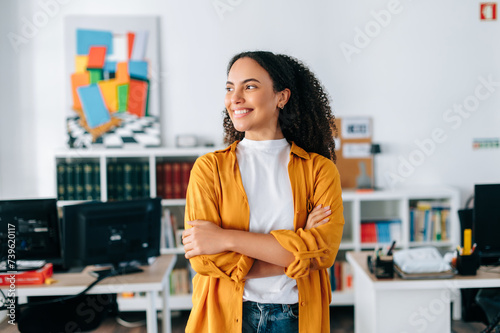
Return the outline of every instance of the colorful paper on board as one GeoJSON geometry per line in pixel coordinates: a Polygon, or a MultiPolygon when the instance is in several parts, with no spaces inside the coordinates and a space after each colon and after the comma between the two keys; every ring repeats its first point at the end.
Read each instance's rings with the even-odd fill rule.
{"type": "Polygon", "coordinates": [[[128,66],[128,70],[130,77],[136,79],[147,80],[148,78],[148,63],[145,61],[134,61],[130,60],[128,66]]]}
{"type": "Polygon", "coordinates": [[[117,87],[117,83],[115,79],[109,79],[111,80],[100,81],[98,84],[99,87],[105,104],[107,108],[110,112],[116,112],[118,108],[118,97],[117,95],[118,91],[117,87]]]}
{"type": "Polygon", "coordinates": [[[144,117],[146,114],[146,109],[148,94],[148,85],[149,85],[147,81],[137,80],[131,78],[129,85],[128,108],[128,112],[136,115],[139,117],[144,117]]]}
{"type": "Polygon", "coordinates": [[[79,97],[77,93],[77,88],[82,86],[86,86],[89,85],[90,81],[89,74],[88,72],[84,72],[82,73],[75,73],[71,75],[72,96],[73,98],[73,109],[77,110],[81,110],[82,108],[81,102],[79,97]]]}
{"type": "Polygon", "coordinates": [[[100,46],[91,46],[90,48],[87,67],[90,68],[97,68],[102,69],[104,66],[106,54],[106,47],[100,46]]]}
{"type": "Polygon", "coordinates": [[[105,124],[111,120],[110,114],[106,107],[99,88],[98,85],[93,84],[91,85],[77,88],[77,92],[80,98],[82,106],[86,119],[88,125],[91,129],[99,126],[105,124]]]}
{"type": "Polygon", "coordinates": [[[88,59],[88,55],[76,55],[75,58],[75,73],[82,73],[86,71],[87,69],[88,59]]]}
{"type": "Polygon", "coordinates": [[[77,29],[76,32],[77,54],[80,55],[86,55],[90,52],[90,47],[98,45],[101,46],[105,46],[107,50],[107,54],[112,54],[113,52],[112,33],[109,31],[96,30],[82,29],[77,29]]]}

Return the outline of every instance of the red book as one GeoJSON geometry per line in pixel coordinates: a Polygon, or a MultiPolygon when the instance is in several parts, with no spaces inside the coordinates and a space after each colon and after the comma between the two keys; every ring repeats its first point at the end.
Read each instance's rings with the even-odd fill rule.
{"type": "Polygon", "coordinates": [[[156,186],[157,196],[162,198],[166,198],[164,196],[164,178],[163,163],[157,163],[156,166],[156,186]]]}
{"type": "Polygon", "coordinates": [[[173,162],[172,165],[172,171],[173,191],[173,198],[182,198],[182,175],[181,162],[173,162]]]}
{"type": "Polygon", "coordinates": [[[193,166],[193,162],[182,162],[181,167],[181,173],[182,177],[181,182],[182,190],[181,188],[182,196],[184,199],[186,197],[187,189],[189,182],[190,173],[193,166]]]}
{"type": "Polygon", "coordinates": [[[19,285],[23,285],[44,284],[45,280],[53,275],[53,267],[52,263],[47,263],[41,268],[37,270],[20,272],[15,274],[10,274],[4,273],[0,274],[0,285],[7,286],[12,284],[19,285]]]}
{"type": "Polygon", "coordinates": [[[172,163],[168,162],[163,165],[164,176],[163,181],[164,179],[164,196],[162,196],[166,199],[171,199],[174,197],[173,192],[174,194],[173,187],[173,174],[172,163]]]}
{"type": "Polygon", "coordinates": [[[366,223],[362,223],[361,226],[361,242],[364,243],[373,243],[377,242],[376,228],[376,224],[373,222],[370,222],[366,223]]]}

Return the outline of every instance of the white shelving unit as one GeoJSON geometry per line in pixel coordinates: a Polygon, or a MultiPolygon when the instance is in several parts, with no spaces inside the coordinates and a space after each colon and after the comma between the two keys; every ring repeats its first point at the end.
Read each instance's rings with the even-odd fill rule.
{"type": "MultiPolygon", "coordinates": [[[[340,246],[340,251],[359,251],[371,249],[380,244],[365,244],[361,242],[361,224],[364,219],[377,217],[390,218],[398,218],[401,222],[401,231],[402,239],[396,247],[402,249],[425,245],[429,245],[446,248],[454,248],[459,242],[459,225],[457,212],[459,205],[459,192],[452,188],[440,186],[422,188],[413,188],[367,192],[358,192],[346,189],[343,193],[345,223],[343,239],[340,246]],[[437,242],[411,242],[409,234],[410,214],[410,203],[420,200],[436,200],[444,202],[450,207],[450,221],[449,240],[437,242]]],[[[76,150],[65,149],[56,152],[55,156],[56,162],[63,161],[70,162],[99,161],[100,169],[100,196],[102,201],[107,201],[107,163],[121,159],[149,161],[150,179],[150,197],[156,197],[157,189],[156,164],[164,161],[187,160],[193,161],[204,154],[219,149],[212,147],[210,148],[194,148],[188,149],[162,148],[134,150],[130,149],[120,150],[76,150]]],[[[145,300],[141,300],[141,296],[130,299],[124,298],[120,299],[119,306],[124,311],[132,311],[144,309],[145,300]]],[[[192,308],[191,295],[172,295],[171,307],[175,310],[188,310],[192,308]]],[[[352,291],[333,291],[332,305],[353,305],[354,297],[352,291]]],[[[162,201],[163,207],[183,207],[186,199],[166,199],[162,201]]],[[[183,248],[162,249],[161,253],[183,255],[183,248]]],[[[59,205],[65,205],[62,201],[59,205]]]]}
{"type": "Polygon", "coordinates": [[[458,208],[460,204],[459,193],[456,189],[442,186],[422,188],[421,187],[393,190],[366,192],[357,192],[353,190],[347,190],[343,192],[344,212],[345,223],[343,239],[341,245],[341,250],[347,250],[358,251],[375,248],[379,244],[373,243],[361,243],[361,224],[363,220],[378,217],[376,218],[399,219],[401,222],[401,239],[396,248],[405,249],[420,246],[426,246],[447,247],[452,248],[459,243],[459,233],[458,208]],[[418,201],[439,201],[447,204],[450,208],[449,219],[449,239],[445,241],[419,242],[410,241],[410,207],[412,203],[418,201]]]}

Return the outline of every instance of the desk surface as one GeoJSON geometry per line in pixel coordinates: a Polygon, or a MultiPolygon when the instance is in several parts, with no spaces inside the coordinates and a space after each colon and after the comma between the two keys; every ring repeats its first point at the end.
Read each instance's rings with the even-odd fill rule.
{"type": "MultiPolygon", "coordinates": [[[[156,259],[153,264],[146,266],[141,266],[144,272],[137,273],[107,278],[95,285],[88,293],[114,293],[129,292],[152,291],[161,291],[165,282],[170,276],[166,273],[171,271],[176,261],[176,255],[162,255],[156,259]]],[[[93,266],[88,266],[82,272],[76,273],[62,273],[54,274],[52,278],[58,281],[56,283],[49,285],[42,284],[38,285],[24,285],[16,286],[16,296],[23,296],[67,295],[79,293],[97,279],[89,274],[90,271],[99,269],[93,266]]],[[[8,286],[2,286],[3,290],[8,286]]]]}
{"type": "Polygon", "coordinates": [[[364,272],[369,279],[374,284],[374,288],[378,290],[417,289],[431,289],[454,288],[458,289],[465,288],[481,288],[500,287],[500,273],[497,269],[496,272],[489,272],[484,268],[479,269],[476,276],[465,276],[457,275],[453,278],[449,279],[438,279],[410,280],[402,279],[395,273],[393,279],[378,279],[372,274],[369,271],[367,263],[367,257],[373,253],[365,250],[364,252],[348,252],[346,256],[348,262],[357,270],[364,272]]]}

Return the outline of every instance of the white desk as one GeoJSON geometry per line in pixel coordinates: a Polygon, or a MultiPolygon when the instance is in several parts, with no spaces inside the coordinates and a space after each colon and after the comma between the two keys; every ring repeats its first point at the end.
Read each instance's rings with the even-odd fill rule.
{"type": "Polygon", "coordinates": [[[398,333],[423,332],[430,333],[434,332],[439,333],[451,331],[450,301],[459,296],[459,290],[463,288],[481,288],[500,287],[500,274],[496,272],[487,272],[479,270],[477,276],[457,276],[451,279],[421,280],[404,280],[395,275],[394,279],[377,279],[369,271],[367,265],[367,256],[372,252],[348,252],[346,256],[347,260],[353,267],[354,281],[354,296],[355,332],[398,333]]]}
{"type": "MultiPolygon", "coordinates": [[[[122,292],[146,292],[148,302],[146,311],[147,321],[147,333],[158,333],[157,322],[156,299],[157,292],[161,291],[163,300],[163,332],[171,333],[171,324],[170,309],[168,301],[170,291],[169,282],[169,277],[176,261],[176,255],[162,255],[156,259],[152,265],[148,266],[142,266],[144,272],[125,275],[107,278],[100,282],[87,292],[89,294],[118,294],[122,292]]],[[[48,296],[71,295],[77,294],[83,290],[96,279],[88,274],[95,267],[87,267],[80,273],[72,273],[54,274],[53,278],[59,282],[49,285],[36,285],[16,286],[16,294],[21,300],[31,296],[48,296]]],[[[1,289],[5,289],[4,285],[1,289]]]]}

